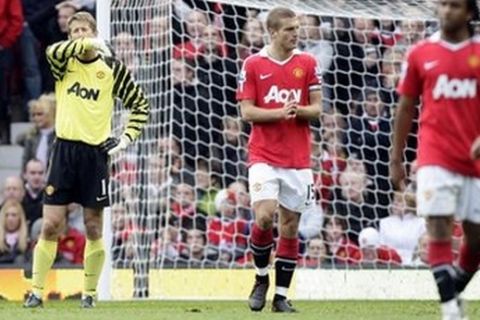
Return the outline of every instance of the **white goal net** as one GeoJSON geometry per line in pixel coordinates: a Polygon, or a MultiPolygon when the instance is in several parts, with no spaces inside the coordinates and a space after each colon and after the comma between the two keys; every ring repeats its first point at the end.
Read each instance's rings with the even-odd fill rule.
{"type": "MultiPolygon", "coordinates": [[[[248,240],[253,214],[249,201],[246,171],[247,143],[250,126],[241,120],[235,96],[236,78],[245,58],[259,51],[269,40],[264,24],[267,10],[277,5],[288,6],[300,16],[299,49],[314,55],[323,71],[323,116],[312,124],[313,153],[311,163],[315,176],[317,207],[301,215],[299,265],[312,269],[415,268],[425,265],[426,249],[424,221],[415,215],[415,160],[416,134],[412,131],[405,157],[410,174],[408,192],[404,194],[393,193],[388,177],[390,138],[396,99],[395,87],[401,72],[401,65],[410,46],[436,31],[433,10],[434,0],[384,0],[244,0],[218,1],[196,0],[111,0],[111,40],[118,58],[125,62],[145,91],[151,104],[151,118],[139,142],[113,161],[112,180],[112,221],[113,231],[112,264],[115,269],[134,269],[134,297],[149,296],[149,274],[153,269],[184,268],[252,268],[252,258],[248,248],[248,240]]],[[[120,133],[125,113],[117,109],[115,127],[120,133]]]]}

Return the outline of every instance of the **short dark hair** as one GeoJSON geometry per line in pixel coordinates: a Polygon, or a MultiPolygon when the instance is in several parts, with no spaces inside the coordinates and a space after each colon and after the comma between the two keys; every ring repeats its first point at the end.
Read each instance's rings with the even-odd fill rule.
{"type": "Polygon", "coordinates": [[[276,7],[269,12],[267,16],[266,23],[267,29],[279,30],[277,29],[279,29],[281,25],[280,21],[282,20],[280,19],[291,18],[295,18],[296,16],[295,12],[292,10],[288,8],[284,7],[276,7]]]}

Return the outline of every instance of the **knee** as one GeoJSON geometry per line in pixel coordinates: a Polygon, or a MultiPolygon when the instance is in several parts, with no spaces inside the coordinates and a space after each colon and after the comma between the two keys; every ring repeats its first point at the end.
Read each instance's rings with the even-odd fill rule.
{"type": "Polygon", "coordinates": [[[45,219],[43,220],[42,231],[42,237],[47,240],[56,240],[61,232],[65,222],[60,220],[53,220],[45,219]]]}
{"type": "Polygon", "coordinates": [[[267,210],[259,210],[256,214],[256,221],[259,227],[264,230],[272,228],[273,224],[273,220],[274,212],[275,211],[271,212],[267,210]]]}
{"type": "Polygon", "coordinates": [[[292,219],[285,219],[280,227],[280,235],[287,238],[294,238],[298,236],[298,219],[290,218],[292,219]]]}
{"type": "Polygon", "coordinates": [[[96,240],[101,238],[102,234],[102,224],[95,220],[85,221],[85,227],[86,235],[89,240],[96,240]]]}

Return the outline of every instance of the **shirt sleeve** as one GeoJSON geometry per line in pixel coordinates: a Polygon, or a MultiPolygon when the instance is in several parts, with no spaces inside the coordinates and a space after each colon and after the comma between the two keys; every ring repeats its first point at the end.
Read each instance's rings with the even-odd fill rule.
{"type": "Polygon", "coordinates": [[[147,122],[149,114],[149,104],[140,86],[134,82],[133,78],[123,63],[117,61],[114,66],[114,77],[113,94],[122,101],[124,107],[131,110],[127,125],[124,134],[132,141],[136,139],[140,134],[143,127],[147,122]]]}
{"type": "Polygon", "coordinates": [[[309,91],[320,90],[322,89],[322,72],[321,68],[318,64],[316,59],[313,57],[311,57],[310,62],[310,67],[307,73],[308,75],[308,83],[309,91]]]}
{"type": "Polygon", "coordinates": [[[246,100],[256,100],[256,84],[255,73],[253,68],[253,64],[251,63],[252,59],[247,59],[244,63],[243,67],[238,76],[238,82],[237,91],[236,95],[237,101],[246,100]]]}
{"type": "Polygon", "coordinates": [[[46,54],[47,60],[50,66],[50,69],[55,80],[58,81],[62,79],[66,71],[67,63],[69,58],[75,55],[80,55],[84,53],[84,51],[91,48],[91,44],[88,38],[82,38],[74,40],[70,40],[58,42],[50,46],[46,50],[46,54]]]}
{"type": "Polygon", "coordinates": [[[422,88],[421,83],[420,73],[415,59],[417,51],[412,50],[407,54],[407,58],[404,62],[402,66],[402,71],[397,89],[398,95],[405,95],[414,98],[418,97],[421,93],[422,88]]]}

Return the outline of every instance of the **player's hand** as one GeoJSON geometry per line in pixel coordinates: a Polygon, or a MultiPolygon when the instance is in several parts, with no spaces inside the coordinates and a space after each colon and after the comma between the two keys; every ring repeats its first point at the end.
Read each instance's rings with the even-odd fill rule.
{"type": "Polygon", "coordinates": [[[100,148],[102,152],[108,153],[108,155],[114,155],[127,148],[130,143],[130,141],[127,137],[123,136],[119,139],[114,137],[110,137],[105,141],[99,145],[99,149],[100,148]]]}
{"type": "Polygon", "coordinates": [[[297,103],[294,101],[289,101],[285,103],[282,109],[283,113],[284,119],[290,119],[295,118],[297,113],[298,107],[297,103]]]}
{"type": "Polygon", "coordinates": [[[113,56],[113,52],[112,51],[107,44],[106,41],[100,38],[92,38],[91,41],[92,46],[95,50],[99,51],[100,54],[106,57],[111,57],[113,56]]]}
{"type": "Polygon", "coordinates": [[[390,175],[391,181],[395,190],[397,190],[401,191],[405,190],[405,181],[406,173],[405,168],[401,160],[397,160],[393,159],[394,160],[391,160],[389,165],[390,167],[390,175]]]}
{"type": "Polygon", "coordinates": [[[471,147],[470,153],[473,160],[478,160],[480,157],[480,137],[477,137],[475,141],[473,143],[471,147]]]}

